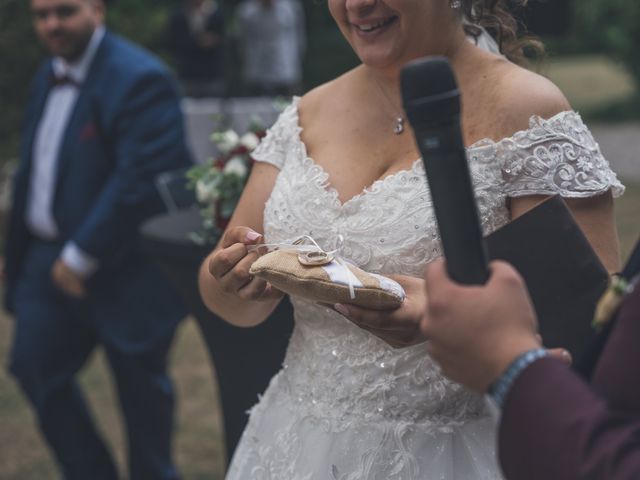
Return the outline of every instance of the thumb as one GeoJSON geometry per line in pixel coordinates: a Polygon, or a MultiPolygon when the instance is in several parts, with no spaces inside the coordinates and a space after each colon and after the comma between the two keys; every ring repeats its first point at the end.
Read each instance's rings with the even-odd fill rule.
{"type": "Polygon", "coordinates": [[[222,240],[222,247],[225,248],[237,243],[241,243],[248,245],[260,243],[263,237],[261,233],[257,232],[249,227],[241,226],[236,226],[226,231],[222,240]]]}
{"type": "Polygon", "coordinates": [[[550,356],[559,360],[568,365],[572,365],[572,357],[570,353],[566,349],[560,348],[556,348],[552,349],[547,349],[550,356]]]}

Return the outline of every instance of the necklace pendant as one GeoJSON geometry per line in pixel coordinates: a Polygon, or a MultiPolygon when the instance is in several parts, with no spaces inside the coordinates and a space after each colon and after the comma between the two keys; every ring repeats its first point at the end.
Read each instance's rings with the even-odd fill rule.
{"type": "Polygon", "coordinates": [[[394,128],[394,132],[397,136],[398,135],[402,134],[404,131],[404,118],[402,117],[397,117],[396,120],[396,124],[394,128]]]}

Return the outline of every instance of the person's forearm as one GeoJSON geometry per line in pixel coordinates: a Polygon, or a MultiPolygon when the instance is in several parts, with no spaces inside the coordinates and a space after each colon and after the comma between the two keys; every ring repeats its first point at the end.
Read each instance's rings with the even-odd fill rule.
{"type": "Polygon", "coordinates": [[[640,478],[640,422],[608,409],[607,404],[567,367],[554,359],[540,359],[531,365],[518,377],[507,395],[500,426],[499,447],[501,463],[507,479],[524,480],[544,479],[549,480],[575,480],[591,478],[599,478],[611,480],[628,480],[640,478]]]}
{"type": "Polygon", "coordinates": [[[207,267],[209,260],[209,256],[203,263],[200,269],[199,276],[199,290],[202,299],[208,309],[228,322],[236,326],[243,327],[250,327],[255,326],[261,323],[270,315],[280,302],[281,298],[257,301],[244,300],[234,295],[226,293],[221,289],[216,280],[208,271],[207,267]]]}

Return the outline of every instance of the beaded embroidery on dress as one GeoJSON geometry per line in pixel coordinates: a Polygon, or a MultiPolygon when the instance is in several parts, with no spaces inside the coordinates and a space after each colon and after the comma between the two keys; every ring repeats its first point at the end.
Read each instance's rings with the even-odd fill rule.
{"type": "MultiPolygon", "coordinates": [[[[427,354],[424,344],[395,350],[381,340],[354,325],[335,312],[298,298],[292,298],[296,322],[283,367],[252,411],[248,425],[232,461],[227,480],[489,480],[502,478],[495,456],[495,425],[485,410],[484,399],[443,378],[427,354]]],[[[422,163],[417,159],[411,168],[388,176],[342,204],[328,181],[328,174],[308,156],[300,137],[297,107],[298,99],[294,99],[254,152],[255,159],[276,165],[280,171],[263,217],[266,242],[279,242],[304,234],[312,236],[322,246],[330,248],[339,234],[345,238],[341,254],[363,269],[375,273],[421,276],[426,263],[442,254],[422,163]]],[[[559,193],[567,197],[588,197],[611,189],[616,197],[624,191],[578,114],[566,111],[548,120],[532,117],[530,129],[498,142],[483,140],[468,149],[469,162],[484,233],[489,233],[508,222],[507,196],[559,193]]]]}

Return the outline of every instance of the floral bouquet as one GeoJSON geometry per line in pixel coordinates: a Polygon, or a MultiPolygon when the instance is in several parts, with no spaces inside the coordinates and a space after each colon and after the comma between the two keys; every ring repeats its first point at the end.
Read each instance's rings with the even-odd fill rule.
{"type": "Polygon", "coordinates": [[[253,163],[251,153],[256,147],[266,132],[259,121],[254,120],[248,132],[241,136],[232,129],[213,133],[210,138],[219,151],[219,155],[205,164],[195,166],[187,170],[188,188],[195,189],[196,197],[200,205],[200,212],[203,218],[203,225],[204,233],[192,233],[191,237],[196,243],[201,244],[214,243],[229,222],[243,189],[253,163]]]}

